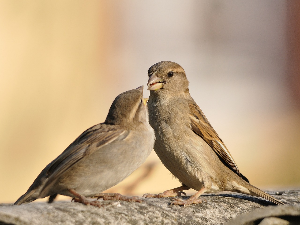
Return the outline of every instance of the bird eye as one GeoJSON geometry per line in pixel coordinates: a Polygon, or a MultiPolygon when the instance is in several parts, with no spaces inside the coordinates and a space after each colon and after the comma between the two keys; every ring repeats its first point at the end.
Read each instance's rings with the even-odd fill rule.
{"type": "Polygon", "coordinates": [[[171,72],[168,72],[168,77],[172,77],[173,75],[173,71],[169,71],[171,72]]]}

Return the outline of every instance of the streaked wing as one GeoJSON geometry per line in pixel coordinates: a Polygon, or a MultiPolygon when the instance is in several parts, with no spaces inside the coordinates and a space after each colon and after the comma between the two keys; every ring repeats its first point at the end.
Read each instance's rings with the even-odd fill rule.
{"type": "Polygon", "coordinates": [[[200,108],[199,107],[194,101],[192,98],[189,102],[190,113],[191,125],[193,132],[200,136],[213,150],[227,167],[237,174],[246,181],[249,182],[247,178],[240,173],[238,168],[230,153],[223,142],[220,138],[207,119],[200,108]]]}
{"type": "Polygon", "coordinates": [[[69,168],[77,162],[84,158],[84,156],[91,154],[95,151],[119,138],[123,139],[127,136],[129,132],[119,127],[105,124],[99,124],[90,128],[84,132],[72,143],[67,147],[63,153],[50,163],[49,168],[45,176],[49,178],[46,183],[44,187],[46,187],[55,180],[63,173],[69,168]]]}

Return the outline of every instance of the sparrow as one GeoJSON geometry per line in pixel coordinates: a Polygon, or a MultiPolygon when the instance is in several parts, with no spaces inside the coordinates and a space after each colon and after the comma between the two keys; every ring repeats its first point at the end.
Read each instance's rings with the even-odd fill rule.
{"type": "Polygon", "coordinates": [[[185,201],[178,198],[172,204],[185,206],[193,204],[201,203],[201,199],[197,198],[204,193],[212,193],[226,191],[237,192],[254,196],[261,197],[275,204],[282,205],[283,203],[266,193],[250,184],[247,178],[241,174],[237,165],[224,143],[211,125],[202,111],[190,95],[189,90],[189,83],[184,70],[178,63],[167,61],[163,61],[155,64],[149,68],[148,73],[149,78],[147,86],[150,91],[150,96],[148,102],[149,122],[155,132],[156,140],[155,139],[154,149],[164,166],[182,183],[181,187],[175,188],[156,195],[146,194],[143,197],[170,197],[179,196],[185,190],[194,189],[198,192],[185,201]]]}
{"type": "Polygon", "coordinates": [[[86,130],[55,159],[43,169],[25,194],[20,197],[14,204],[18,205],[49,196],[49,202],[53,201],[57,194],[68,196],[72,197],[75,202],[101,207],[100,201],[91,201],[85,197],[96,197],[106,199],[116,199],[128,201],[141,201],[140,199],[127,197],[119,194],[100,193],[103,191],[117,184],[127,177],[143,163],[152,151],[155,138],[154,132],[148,121],[148,112],[146,103],[143,98],[143,85],[141,87],[122,93],[116,97],[111,106],[105,121],[86,130]]]}

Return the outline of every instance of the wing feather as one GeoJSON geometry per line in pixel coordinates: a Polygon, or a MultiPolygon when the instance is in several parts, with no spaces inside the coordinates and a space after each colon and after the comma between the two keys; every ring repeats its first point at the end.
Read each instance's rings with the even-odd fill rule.
{"type": "Polygon", "coordinates": [[[195,100],[190,100],[189,103],[190,112],[191,126],[193,132],[200,136],[213,150],[218,156],[223,163],[230,169],[237,174],[246,181],[249,182],[247,178],[241,174],[236,163],[225,145],[221,139],[211,125],[200,108],[199,107],[194,101],[195,100]]]}
{"type": "Polygon", "coordinates": [[[114,125],[115,126],[104,124],[99,124],[90,128],[84,132],[72,143],[68,146],[62,154],[58,156],[55,160],[51,162],[47,171],[46,175],[48,179],[43,188],[44,189],[56,180],[67,170],[76,163],[81,160],[86,156],[89,155],[98,150],[102,147],[120,138],[123,139],[128,135],[128,131],[119,127],[114,125]]]}

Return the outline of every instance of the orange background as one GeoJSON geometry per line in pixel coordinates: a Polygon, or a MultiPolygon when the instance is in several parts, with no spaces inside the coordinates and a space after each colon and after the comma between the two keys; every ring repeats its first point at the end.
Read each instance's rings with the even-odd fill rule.
{"type": "MultiPolygon", "coordinates": [[[[0,194],[0,203],[13,202],[24,193],[42,169],[57,156],[82,132],[93,125],[104,121],[111,103],[119,93],[147,84],[147,70],[153,64],[162,60],[174,61],[182,65],[189,79],[191,93],[231,152],[241,171],[256,186],[265,189],[299,188],[300,182],[299,157],[300,135],[300,121],[299,36],[299,2],[294,0],[289,2],[255,1],[153,1],[15,1],[5,0],[0,2],[0,194]]],[[[144,165],[125,180],[111,190],[130,195],[141,195],[146,192],[157,193],[180,185],[165,168],[153,152],[144,165]]],[[[149,95],[145,87],[145,98],[149,95]]]]}

